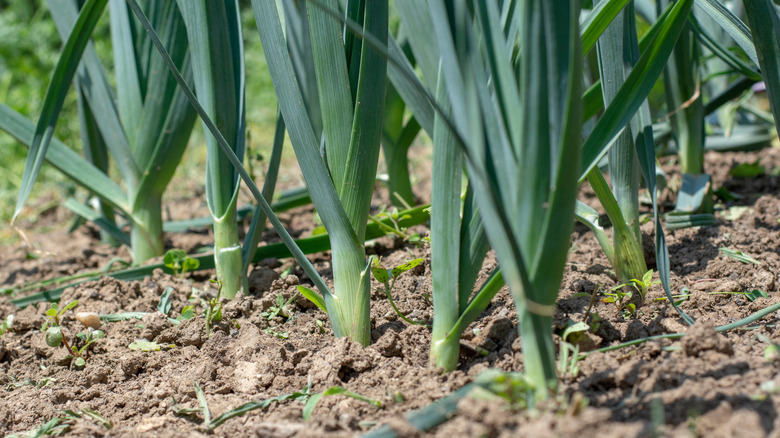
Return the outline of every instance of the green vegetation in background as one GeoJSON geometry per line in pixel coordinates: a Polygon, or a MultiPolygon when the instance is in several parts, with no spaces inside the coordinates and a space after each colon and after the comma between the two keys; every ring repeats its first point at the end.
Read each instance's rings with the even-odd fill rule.
{"type": "MultiPolygon", "coordinates": [[[[0,100],[27,117],[34,117],[39,113],[50,77],[59,55],[61,41],[43,0],[8,0],[0,10],[0,92],[0,100]]],[[[0,171],[4,176],[0,181],[0,223],[6,224],[10,221],[20,184],[28,149],[4,132],[0,131],[0,171]]],[[[43,183],[35,188],[35,197],[50,195],[52,188],[65,186],[66,193],[72,193],[76,187],[55,170],[46,165],[42,175],[43,183]]],[[[71,94],[66,102],[67,112],[67,121],[61,125],[57,135],[69,140],[68,144],[77,144],[79,132],[79,123],[76,111],[75,94],[71,94]]],[[[0,235],[5,243],[16,236],[3,226],[0,235]]],[[[35,221],[34,216],[28,220],[35,221]]]]}
{"type": "MultiPolygon", "coordinates": [[[[34,120],[40,111],[46,89],[61,49],[62,43],[44,0],[8,0],[0,10],[0,80],[0,100],[23,115],[34,120]]],[[[267,160],[271,149],[276,118],[276,99],[260,41],[254,26],[254,17],[247,1],[241,1],[241,16],[245,50],[254,54],[246,59],[246,91],[252,104],[247,106],[247,153],[250,158],[267,160]]],[[[0,171],[4,176],[0,182],[0,223],[8,223],[17,197],[28,149],[0,129],[0,171]]],[[[166,200],[191,196],[193,184],[205,189],[203,174],[206,157],[205,138],[199,124],[194,131],[176,174],[165,195],[166,200]]],[[[35,212],[48,208],[77,193],[77,185],[46,163],[33,190],[32,199],[52,199],[42,204],[35,201],[28,204],[33,213],[23,218],[25,222],[36,222],[35,212]]],[[[71,91],[65,101],[55,135],[75,151],[81,152],[80,127],[75,93],[71,91]]],[[[98,24],[93,36],[98,57],[106,67],[109,83],[115,84],[108,14],[98,24]]],[[[6,227],[0,227],[0,241],[8,244],[16,241],[18,235],[6,227]]],[[[287,170],[281,177],[286,185],[299,184],[299,177],[287,170]]],[[[296,168],[291,148],[285,148],[284,162],[287,169],[296,168]]],[[[112,164],[108,172],[116,176],[116,166],[112,164]]]]}

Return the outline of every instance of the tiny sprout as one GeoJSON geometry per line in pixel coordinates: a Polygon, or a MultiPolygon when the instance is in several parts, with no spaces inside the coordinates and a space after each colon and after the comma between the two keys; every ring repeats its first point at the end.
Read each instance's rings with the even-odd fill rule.
{"type": "Polygon", "coordinates": [[[422,263],[424,259],[420,258],[408,261],[391,269],[387,269],[382,266],[380,259],[373,257],[369,261],[373,275],[376,280],[384,285],[384,292],[397,315],[409,324],[427,326],[424,322],[410,320],[405,315],[400,312],[392,298],[391,291],[393,290],[397,277],[405,272],[413,269],[417,266],[422,263]]]}
{"type": "Polygon", "coordinates": [[[86,360],[89,356],[89,347],[98,339],[105,337],[105,332],[101,330],[96,330],[92,329],[100,326],[100,319],[96,312],[80,312],[76,314],[76,319],[84,325],[88,330],[84,333],[78,333],[70,340],[75,343],[77,338],[84,345],[80,346],[72,344],[64,334],[61,325],[61,318],[66,311],[74,308],[79,304],[76,300],[61,307],[56,303],[52,303],[50,308],[46,312],[47,319],[40,330],[45,333],[45,341],[47,345],[53,348],[64,346],[69,353],[67,357],[72,360],[72,364],[78,367],[82,367],[86,364],[86,360]]]}
{"type": "Polygon", "coordinates": [[[189,257],[184,250],[178,249],[171,249],[165,253],[163,261],[164,265],[173,271],[176,276],[180,276],[189,271],[197,270],[201,263],[196,259],[189,257]]]}

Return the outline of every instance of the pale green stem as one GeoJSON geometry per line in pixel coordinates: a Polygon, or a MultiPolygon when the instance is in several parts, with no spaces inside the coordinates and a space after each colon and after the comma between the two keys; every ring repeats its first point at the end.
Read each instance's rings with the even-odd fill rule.
{"type": "Polygon", "coordinates": [[[135,211],[133,211],[133,217],[134,221],[131,226],[131,240],[134,264],[139,264],[151,258],[159,256],[164,253],[164,243],[162,227],[161,200],[161,195],[156,193],[144,193],[135,204],[135,211]]]}
{"type": "Polygon", "coordinates": [[[414,205],[414,196],[409,175],[408,146],[405,148],[398,144],[385,148],[386,156],[387,169],[388,177],[388,186],[391,196],[391,201],[394,206],[401,208],[407,208],[414,205]]]}
{"type": "MultiPolygon", "coordinates": [[[[462,153],[456,146],[455,139],[443,123],[442,117],[437,114],[434,124],[433,157],[433,181],[431,205],[431,267],[432,271],[434,316],[431,345],[430,360],[435,367],[450,371],[457,367],[459,352],[459,338],[447,342],[447,337],[458,320],[461,306],[459,302],[460,290],[464,285],[459,284],[461,257],[461,204],[460,199],[463,159],[462,153]]],[[[447,98],[440,66],[437,93],[437,99],[440,103],[443,111],[450,112],[450,104],[447,98]]]]}
{"type": "Polygon", "coordinates": [[[679,38],[664,72],[665,86],[670,115],[671,125],[678,144],[681,172],[696,175],[703,173],[704,139],[704,106],[699,87],[699,66],[698,59],[700,50],[698,42],[690,30],[690,26],[686,25],[679,38]]]}
{"type": "Polygon", "coordinates": [[[346,245],[334,239],[332,243],[332,267],[334,282],[333,294],[325,297],[326,305],[333,328],[336,337],[346,337],[365,346],[369,345],[371,341],[370,312],[370,280],[364,248],[360,245],[346,245]]]}
{"type": "Polygon", "coordinates": [[[524,310],[520,315],[521,320],[519,330],[522,341],[523,362],[525,367],[525,374],[534,387],[535,396],[531,400],[547,400],[555,390],[558,382],[556,373],[555,354],[555,344],[549,341],[553,338],[552,317],[534,314],[524,310]]]}
{"type": "Polygon", "coordinates": [[[246,290],[245,279],[242,260],[241,247],[239,242],[236,218],[236,201],[232,202],[225,215],[220,218],[213,216],[213,225],[215,242],[214,247],[214,253],[217,278],[221,285],[222,297],[233,300],[239,290],[246,290]]]}
{"type": "Polygon", "coordinates": [[[641,278],[647,270],[643,249],[629,225],[625,223],[624,217],[606,181],[597,167],[588,173],[587,178],[593,190],[607,214],[613,226],[614,257],[613,266],[621,283],[627,283],[633,278],[641,278]]]}
{"type": "MultiPolygon", "coordinates": [[[[443,339],[432,341],[432,346],[431,359],[436,358],[433,362],[437,367],[441,367],[445,370],[454,370],[458,362],[460,347],[460,340],[463,333],[469,326],[473,322],[477,319],[488,306],[494,297],[505,283],[500,271],[494,271],[493,273],[459,315],[457,321],[451,326],[449,331],[443,339]]],[[[434,317],[434,324],[436,320],[434,317]]]]}

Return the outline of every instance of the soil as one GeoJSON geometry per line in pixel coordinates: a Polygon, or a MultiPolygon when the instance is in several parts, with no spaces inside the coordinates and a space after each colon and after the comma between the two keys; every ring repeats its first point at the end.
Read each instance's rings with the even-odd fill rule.
{"type": "MultiPolygon", "coordinates": [[[[0,317],[14,314],[12,330],[0,337],[0,431],[7,434],[27,431],[71,411],[91,409],[112,422],[110,431],[90,416],[66,419],[70,436],[204,436],[203,415],[176,415],[175,409],[199,407],[195,384],[200,385],[213,418],[248,402],[258,402],[308,388],[316,393],[336,385],[381,402],[381,408],[340,394],[321,398],[308,422],[302,419],[304,403],[299,399],[282,400],[231,419],[210,432],[217,436],[355,436],[387,423],[403,437],[417,434],[403,416],[455,391],[489,368],[523,371],[521,345],[516,332],[517,318],[511,296],[504,288],[464,336],[461,361],[457,370],[446,375],[428,366],[430,331],[426,327],[407,324],[396,315],[377,283],[372,298],[372,345],[366,348],[332,335],[326,315],[299,295],[295,286],[312,283],[290,260],[266,260],[252,268],[250,293],[223,305],[223,319],[207,336],[203,317],[174,324],[156,310],[163,290],[172,287],[172,318],[189,304],[201,309],[199,297],[211,293],[207,273],[177,278],[158,272],[143,281],[126,282],[105,278],[65,290],[63,301],[79,300],[78,310],[101,313],[148,312],[144,318],[102,323],[106,336],[95,343],[85,368],[72,366],[63,349],[49,348],[40,329],[48,303],[17,310],[6,296],[0,297],[0,317]],[[289,317],[267,315],[279,295],[289,301],[289,317]],[[162,344],[161,351],[130,350],[129,345],[140,339],[162,344]]],[[[463,398],[452,420],[421,436],[597,436],[601,437],[650,436],[762,437],[780,435],[780,355],[772,345],[780,343],[775,313],[744,328],[719,334],[714,327],[736,321],[780,301],[780,191],[780,149],[708,155],[705,170],[713,176],[713,188],[723,187],[738,197],[723,204],[714,227],[666,231],[671,259],[671,289],[676,294],[688,288],[681,308],[698,322],[689,328],[669,305],[660,286],[651,286],[644,305],[632,317],[598,298],[588,313],[592,293],[614,287],[617,281],[592,233],[577,225],[560,293],[556,327],[559,334],[569,321],[588,321],[595,330],[577,340],[581,352],[653,335],[687,333],[681,340],[664,339],[587,356],[578,363],[580,370],[563,374],[558,398],[533,410],[519,410],[500,398],[463,398]],[[728,173],[738,163],[753,163],[759,156],[767,169],[754,179],[737,179],[728,173]],[[719,247],[742,251],[761,264],[743,263],[720,253],[719,247]],[[767,294],[752,301],[739,292],[756,289],[767,294]]],[[[129,258],[127,251],[100,244],[93,229],[85,226],[68,235],[61,227],[46,233],[28,233],[34,247],[14,246],[1,248],[0,288],[101,268],[113,257],[129,258]]],[[[432,317],[429,249],[424,246],[385,236],[369,245],[369,252],[379,254],[387,267],[421,256],[426,262],[400,277],[392,294],[401,312],[414,320],[429,322],[432,317]]],[[[282,215],[298,236],[306,236],[314,226],[311,210],[301,209],[282,215]]],[[[170,246],[193,251],[211,242],[207,231],[170,236],[170,246]]],[[[205,213],[192,199],[171,202],[174,218],[183,219],[205,213]]],[[[652,224],[643,225],[650,264],[654,268],[652,224]]],[[[311,256],[321,273],[329,274],[328,253],[311,256]]],[[[62,322],[67,334],[82,330],[69,311],[62,322]]],[[[60,209],[54,209],[35,224],[64,222],[60,209]]],[[[664,165],[674,186],[677,167],[668,161],[664,165]]],[[[586,187],[581,199],[597,206],[586,187]]],[[[496,264],[489,255],[483,275],[496,264]]],[[[411,230],[425,235],[426,227],[411,230]]]]}

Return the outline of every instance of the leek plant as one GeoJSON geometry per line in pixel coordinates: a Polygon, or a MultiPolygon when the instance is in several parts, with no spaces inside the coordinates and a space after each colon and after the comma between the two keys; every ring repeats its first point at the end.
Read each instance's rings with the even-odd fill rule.
{"type": "MultiPolygon", "coordinates": [[[[343,28],[324,8],[337,12],[340,2],[331,0],[316,5],[308,4],[309,28],[319,97],[322,107],[323,136],[317,140],[310,116],[304,107],[300,85],[287,50],[278,11],[273,1],[257,0],[252,2],[260,35],[283,117],[313,202],[331,239],[334,291],[320,287],[335,336],[345,336],[364,345],[370,344],[370,277],[363,244],[376,171],[382,127],[387,60],[343,28]]],[[[374,35],[386,45],[388,30],[388,6],[385,0],[367,2],[349,2],[345,12],[347,18],[362,25],[365,33],[374,35]]]]}
{"type": "MultiPolygon", "coordinates": [[[[701,54],[701,46],[692,31],[691,25],[687,24],[681,35],[664,71],[664,86],[673,136],[678,146],[678,154],[682,173],[695,176],[702,174],[704,169],[703,155],[704,151],[704,108],[701,88],[702,84],[700,60],[701,54]]],[[[657,3],[657,7],[661,10],[674,2],[669,0],[662,0],[657,3]]]]}
{"type": "Polygon", "coordinates": [[[398,11],[403,25],[410,29],[407,36],[411,51],[418,62],[424,80],[430,88],[435,88],[435,98],[441,112],[434,115],[431,220],[431,262],[434,316],[430,354],[431,365],[446,371],[454,370],[458,364],[461,335],[487,306],[503,284],[501,274],[496,269],[472,298],[472,291],[489,245],[475,196],[474,186],[468,183],[461,203],[461,193],[464,161],[463,154],[457,143],[457,136],[448,128],[447,119],[452,116],[447,89],[439,63],[440,55],[438,48],[430,42],[435,40],[433,21],[429,8],[424,3],[413,0],[397,0],[398,11]]]}
{"type": "MultiPolygon", "coordinates": [[[[693,31],[693,25],[688,23],[682,33],[664,71],[664,86],[672,136],[676,141],[682,176],[682,184],[678,194],[677,202],[674,214],[667,216],[667,221],[672,228],[693,225],[714,225],[712,194],[710,177],[704,173],[705,116],[702,83],[701,46],[693,31]]],[[[672,2],[665,0],[657,3],[659,9],[666,7],[672,2]]],[[[692,13],[691,22],[695,21],[695,17],[692,13]]]]}
{"type": "MultiPolygon", "coordinates": [[[[75,86],[77,93],[77,99],[80,128],[80,134],[82,142],[84,159],[86,159],[102,172],[108,175],[109,163],[109,156],[107,146],[103,138],[100,134],[94,113],[86,99],[85,93],[86,89],[77,76],[75,86]]],[[[116,230],[116,217],[114,209],[108,204],[95,197],[96,209],[99,213],[99,218],[95,221],[104,221],[107,225],[100,228],[101,242],[116,246],[123,237],[115,238],[109,229],[116,230]]],[[[71,229],[85,219],[78,215],[78,218],[71,229]]],[[[67,37],[67,30],[63,36],[67,37]]]]}
{"type": "MultiPolygon", "coordinates": [[[[534,387],[533,396],[545,399],[556,385],[555,349],[552,339],[552,321],[574,216],[578,174],[583,180],[608,150],[613,140],[635,117],[660,74],[694,2],[687,0],[668,9],[653,31],[651,40],[580,149],[582,118],[581,55],[578,2],[504,2],[501,8],[493,2],[451,3],[429,1],[441,64],[452,116],[447,124],[463,149],[467,168],[488,239],[495,250],[505,280],[518,308],[526,376],[534,387]],[[583,153],[581,173],[572,172],[569,165],[583,153]]],[[[641,169],[651,191],[655,192],[654,154],[648,128],[635,125],[641,147],[636,149],[641,169]]],[[[656,213],[658,259],[662,282],[668,294],[668,254],[656,213]]],[[[582,36],[592,45],[606,26],[603,21],[586,19],[582,36]]],[[[608,10],[613,18],[625,4],[612,1],[590,13],[600,17],[608,10]]],[[[616,67],[621,75],[628,71],[623,61],[616,67]]]]}
{"type": "MultiPolygon", "coordinates": [[[[749,29],[725,7],[715,0],[698,0],[696,4],[698,14],[692,14],[665,71],[664,80],[671,131],[677,145],[681,169],[683,174],[675,211],[667,215],[667,222],[671,228],[714,224],[711,178],[703,171],[703,160],[705,148],[719,151],[752,149],[766,145],[769,137],[760,126],[735,125],[735,112],[742,104],[728,104],[729,108],[721,108],[731,100],[745,93],[753,83],[762,80],[762,73],[757,70],[759,62],[749,29]],[[705,116],[718,110],[722,134],[705,135],[705,116]],[[729,79],[736,76],[737,80],[729,84],[729,79]],[[728,35],[738,44],[730,43],[728,35]]],[[[658,8],[671,2],[666,1],[658,3],[658,8]]],[[[756,109],[745,107],[746,111],[756,113],[756,109]]]]}
{"type": "MultiPolygon", "coordinates": [[[[135,263],[163,254],[161,197],[181,158],[195,119],[195,114],[145,34],[130,17],[126,3],[120,0],[111,0],[111,30],[117,88],[116,94],[109,84],[108,75],[89,41],[92,31],[109,0],[88,0],[79,11],[76,0],[52,1],[55,22],[66,43],[49,87],[37,126],[5,105],[0,105],[0,127],[30,148],[14,219],[19,216],[45,158],[76,182],[89,190],[129,220],[130,226],[130,242],[135,263]],[[78,80],[94,120],[94,124],[115,163],[124,183],[124,189],[111,180],[102,169],[74,153],[54,137],[54,129],[67,92],[74,77],[78,80]]],[[[187,78],[191,78],[186,31],[175,2],[148,0],[143,5],[151,17],[174,61],[187,78]]],[[[120,238],[124,234],[108,222],[102,224],[120,238]]],[[[91,136],[97,141],[97,134],[92,131],[91,136]]]]}
{"type": "Polygon", "coordinates": [[[442,81],[451,106],[452,121],[448,126],[463,147],[470,180],[478,194],[476,200],[484,222],[484,229],[494,249],[519,313],[525,371],[538,396],[547,397],[548,389],[556,385],[554,345],[552,341],[552,320],[573,224],[574,205],[577,189],[577,172],[572,172],[568,163],[579,163],[581,118],[581,64],[578,2],[505,2],[502,11],[495,2],[451,3],[433,0],[429,4],[436,39],[441,56],[442,81]]]}
{"type": "MultiPolygon", "coordinates": [[[[640,119],[642,113],[648,111],[645,103],[634,124],[627,126],[617,138],[608,153],[610,178],[612,185],[611,191],[599,169],[595,168],[588,173],[587,177],[591,187],[605,210],[613,226],[612,245],[607,244],[607,254],[620,283],[626,283],[635,278],[641,278],[647,271],[642,245],[642,238],[639,226],[639,184],[640,174],[639,161],[635,141],[645,139],[636,135],[647,127],[640,119]]],[[[602,93],[605,106],[612,102],[639,57],[633,3],[631,1],[609,26],[599,40],[597,48],[602,93]]],[[[578,204],[578,210],[586,209],[584,205],[578,204]]]]}
{"type": "MultiPolygon", "coordinates": [[[[471,295],[480,269],[489,246],[483,223],[475,197],[474,187],[468,183],[462,208],[460,200],[463,159],[463,154],[441,116],[435,117],[433,144],[433,185],[431,209],[431,265],[432,271],[434,316],[430,356],[431,364],[446,371],[455,370],[459,357],[461,336],[468,326],[481,314],[504,283],[498,269],[494,271],[472,299],[471,295]]],[[[449,109],[448,98],[440,70],[437,94],[439,105],[445,112],[449,109]]]]}
{"type": "MultiPolygon", "coordinates": [[[[238,157],[244,157],[245,128],[244,57],[240,19],[237,1],[179,0],[177,4],[186,24],[196,89],[199,100],[207,113],[220,129],[238,157]]],[[[215,265],[221,293],[224,298],[233,299],[239,290],[246,290],[246,276],[238,234],[236,207],[240,179],[228,158],[221,153],[215,137],[206,133],[207,151],[206,192],[209,209],[213,220],[215,265]]]]}
{"type": "MultiPolygon", "coordinates": [[[[678,308],[670,294],[669,283],[669,257],[658,213],[656,198],[653,138],[649,113],[646,102],[642,102],[674,47],[678,47],[677,36],[689,22],[696,26],[696,21],[690,20],[692,1],[679,0],[669,4],[639,43],[641,56],[636,59],[635,37],[626,39],[626,35],[631,35],[634,26],[624,24],[623,56],[624,61],[637,60],[626,76],[625,80],[584,145],[584,173],[592,182],[593,169],[600,156],[601,147],[591,147],[610,141],[610,135],[602,136],[604,132],[618,133],[616,128],[629,117],[635,118],[630,125],[643,177],[653,204],[656,233],[656,260],[661,282],[672,306],[676,309],[686,323],[692,324],[693,320],[678,308]],[[627,93],[642,75],[643,69],[650,73],[645,77],[653,80],[640,86],[643,92],[631,94],[627,93]],[[625,111],[623,99],[643,100],[630,105],[631,111],[625,111]],[[600,129],[612,125],[611,129],[600,129]]],[[[696,0],[697,7],[709,15],[734,41],[749,59],[757,64],[758,39],[755,48],[748,27],[715,0],[696,0]]],[[[592,229],[616,271],[620,272],[616,238],[614,247],[598,224],[598,214],[583,204],[578,204],[578,218],[592,229]]],[[[708,47],[736,72],[746,76],[748,84],[755,79],[758,72],[717,43],[710,43],[708,47]]],[[[705,112],[713,111],[727,101],[745,90],[744,81],[738,81],[708,103],[705,112]]],[[[622,223],[614,223],[619,216],[616,202],[603,202],[608,197],[599,197],[615,228],[614,235],[621,235],[622,223]]],[[[772,69],[777,72],[776,64],[770,63],[767,69],[761,69],[769,84],[773,76],[772,69]]],[[[762,10],[770,20],[778,17],[770,7],[762,10]]],[[[764,33],[773,31],[771,26],[762,29],[764,33]]],[[[707,40],[706,36],[699,32],[700,41],[707,40]]],[[[778,57],[774,55],[770,57],[775,63],[778,57]]],[[[624,23],[633,17],[625,17],[624,23]]],[[[603,88],[605,76],[600,83],[603,88]]],[[[691,43],[684,39],[682,44],[691,43]]],[[[668,221],[670,227],[675,225],[668,221]]]]}
{"type": "MultiPolygon", "coordinates": [[[[587,178],[605,210],[613,226],[612,243],[599,225],[596,211],[578,201],[577,210],[578,219],[593,230],[607,257],[616,272],[620,283],[627,283],[635,278],[641,278],[647,270],[642,250],[641,237],[638,226],[638,196],[640,168],[651,197],[655,197],[655,183],[649,184],[648,179],[655,180],[654,145],[649,108],[644,101],[631,123],[616,140],[609,153],[609,167],[612,189],[611,193],[604,177],[595,169],[587,173],[587,178]]],[[[640,58],[652,52],[652,45],[663,47],[664,55],[675,41],[671,38],[658,42],[663,27],[671,23],[674,31],[680,31],[679,25],[685,25],[684,36],[690,32],[679,7],[684,7],[684,13],[690,16],[690,5],[679,2],[670,3],[660,15],[646,35],[637,43],[636,27],[632,1],[622,13],[620,21],[612,23],[599,42],[601,85],[605,105],[615,99],[640,58]]],[[[660,255],[657,259],[664,288],[668,294],[668,275],[665,242],[661,241],[660,222],[656,222],[656,248],[660,255]]],[[[690,39],[683,39],[674,46],[679,52],[681,45],[691,44],[690,39]]],[[[703,225],[706,218],[696,216],[696,225],[703,225]]],[[[669,222],[670,227],[683,222],[669,222]]],[[[687,224],[694,218],[688,215],[687,224]]]]}

